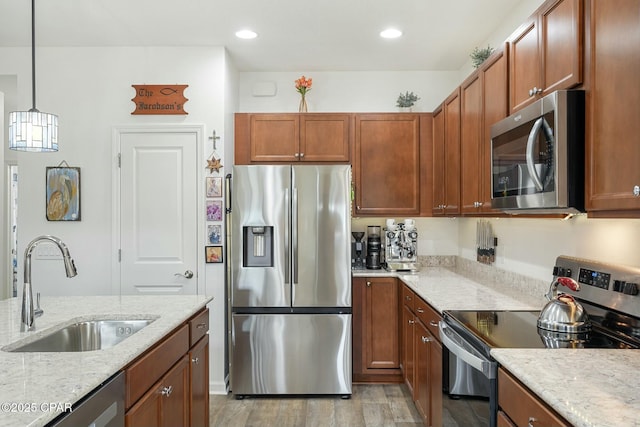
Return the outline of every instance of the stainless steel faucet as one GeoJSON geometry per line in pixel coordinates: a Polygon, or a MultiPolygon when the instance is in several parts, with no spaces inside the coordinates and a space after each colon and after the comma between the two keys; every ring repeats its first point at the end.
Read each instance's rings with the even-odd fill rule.
{"type": "MultiPolygon", "coordinates": [[[[71,278],[77,275],[77,271],[73,260],[70,255],[66,245],[57,237],[48,235],[44,235],[35,238],[28,244],[25,250],[24,261],[24,280],[22,304],[21,317],[21,332],[35,330],[35,325],[34,320],[36,316],[33,304],[33,294],[31,282],[31,255],[36,246],[43,242],[52,242],[58,247],[62,254],[67,277],[71,278]]],[[[42,310],[39,310],[38,315],[42,315],[42,310]]]]}

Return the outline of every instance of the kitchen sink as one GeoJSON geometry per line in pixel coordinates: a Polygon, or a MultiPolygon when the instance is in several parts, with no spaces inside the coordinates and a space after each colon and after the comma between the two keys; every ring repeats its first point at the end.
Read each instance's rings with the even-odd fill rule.
{"type": "Polygon", "coordinates": [[[95,320],[79,321],[63,327],[38,339],[22,344],[18,342],[3,348],[4,351],[13,352],[77,352],[101,350],[114,346],[150,324],[156,319],[130,319],[124,320],[99,319],[95,320]]]}

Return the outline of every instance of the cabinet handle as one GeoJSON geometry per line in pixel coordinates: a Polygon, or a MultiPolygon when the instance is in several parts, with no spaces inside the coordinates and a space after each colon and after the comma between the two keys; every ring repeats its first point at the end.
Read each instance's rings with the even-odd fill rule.
{"type": "Polygon", "coordinates": [[[303,158],[305,154],[304,153],[300,153],[299,157],[302,158],[303,158]]]}
{"type": "Polygon", "coordinates": [[[424,313],[424,310],[423,309],[418,307],[416,310],[418,313],[424,313]]]}
{"type": "Polygon", "coordinates": [[[533,87],[533,88],[529,90],[529,95],[532,96],[539,94],[541,94],[543,90],[541,88],[533,87]]]}
{"type": "Polygon", "coordinates": [[[415,324],[415,321],[413,320],[409,320],[408,323],[411,324],[415,324]]]}
{"type": "Polygon", "coordinates": [[[636,196],[640,196],[640,186],[636,185],[635,185],[633,189],[633,195],[636,196]]]}
{"type": "Polygon", "coordinates": [[[479,208],[483,206],[483,202],[475,201],[473,204],[475,208],[479,208]]]}
{"type": "Polygon", "coordinates": [[[300,154],[298,153],[294,153],[294,157],[299,158],[300,154]]]}
{"type": "Polygon", "coordinates": [[[429,322],[430,326],[434,327],[438,327],[439,326],[438,323],[432,320],[430,321],[429,322]]]}
{"type": "Polygon", "coordinates": [[[534,427],[534,423],[538,420],[533,417],[529,417],[528,420],[528,427],[534,427]]]}
{"type": "Polygon", "coordinates": [[[197,330],[198,329],[202,329],[206,328],[207,324],[205,323],[200,323],[196,325],[197,330]]]}
{"type": "Polygon", "coordinates": [[[196,357],[192,359],[192,362],[196,364],[199,364],[199,359],[200,358],[196,357]]]}
{"type": "Polygon", "coordinates": [[[173,390],[172,386],[167,386],[169,387],[163,387],[162,391],[161,389],[161,394],[167,397],[171,397],[170,396],[173,390]]]}
{"type": "Polygon", "coordinates": [[[421,336],[421,339],[423,343],[427,343],[432,341],[431,338],[423,336],[421,336]]]}
{"type": "Polygon", "coordinates": [[[371,286],[371,282],[369,281],[367,281],[366,284],[367,287],[370,287],[371,286]]]}
{"type": "Polygon", "coordinates": [[[405,299],[409,301],[411,300],[411,297],[408,295],[407,296],[406,294],[405,299]]]}

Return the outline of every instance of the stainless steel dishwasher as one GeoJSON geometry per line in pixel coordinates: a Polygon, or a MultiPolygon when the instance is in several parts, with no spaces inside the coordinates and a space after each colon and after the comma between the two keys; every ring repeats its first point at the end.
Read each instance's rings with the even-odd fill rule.
{"type": "Polygon", "coordinates": [[[106,381],[76,404],[69,413],[66,413],[59,418],[52,421],[48,426],[54,427],[124,427],[124,408],[125,386],[124,373],[120,372],[106,381]]]}

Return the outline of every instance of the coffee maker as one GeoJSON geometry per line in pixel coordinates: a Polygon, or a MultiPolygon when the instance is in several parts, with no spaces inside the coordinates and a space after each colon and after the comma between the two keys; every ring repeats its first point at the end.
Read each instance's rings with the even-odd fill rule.
{"type": "Polygon", "coordinates": [[[367,244],[366,267],[368,269],[381,269],[381,226],[368,226],[367,235],[367,244]]]}
{"type": "Polygon", "coordinates": [[[396,224],[394,219],[387,219],[384,237],[384,248],[385,268],[389,271],[418,271],[417,256],[417,241],[418,233],[415,227],[415,221],[412,219],[407,219],[402,223],[396,224]]]}
{"type": "Polygon", "coordinates": [[[363,232],[352,232],[352,235],[355,241],[351,243],[351,267],[356,270],[365,269],[366,244],[363,240],[365,233],[363,232]]]}

